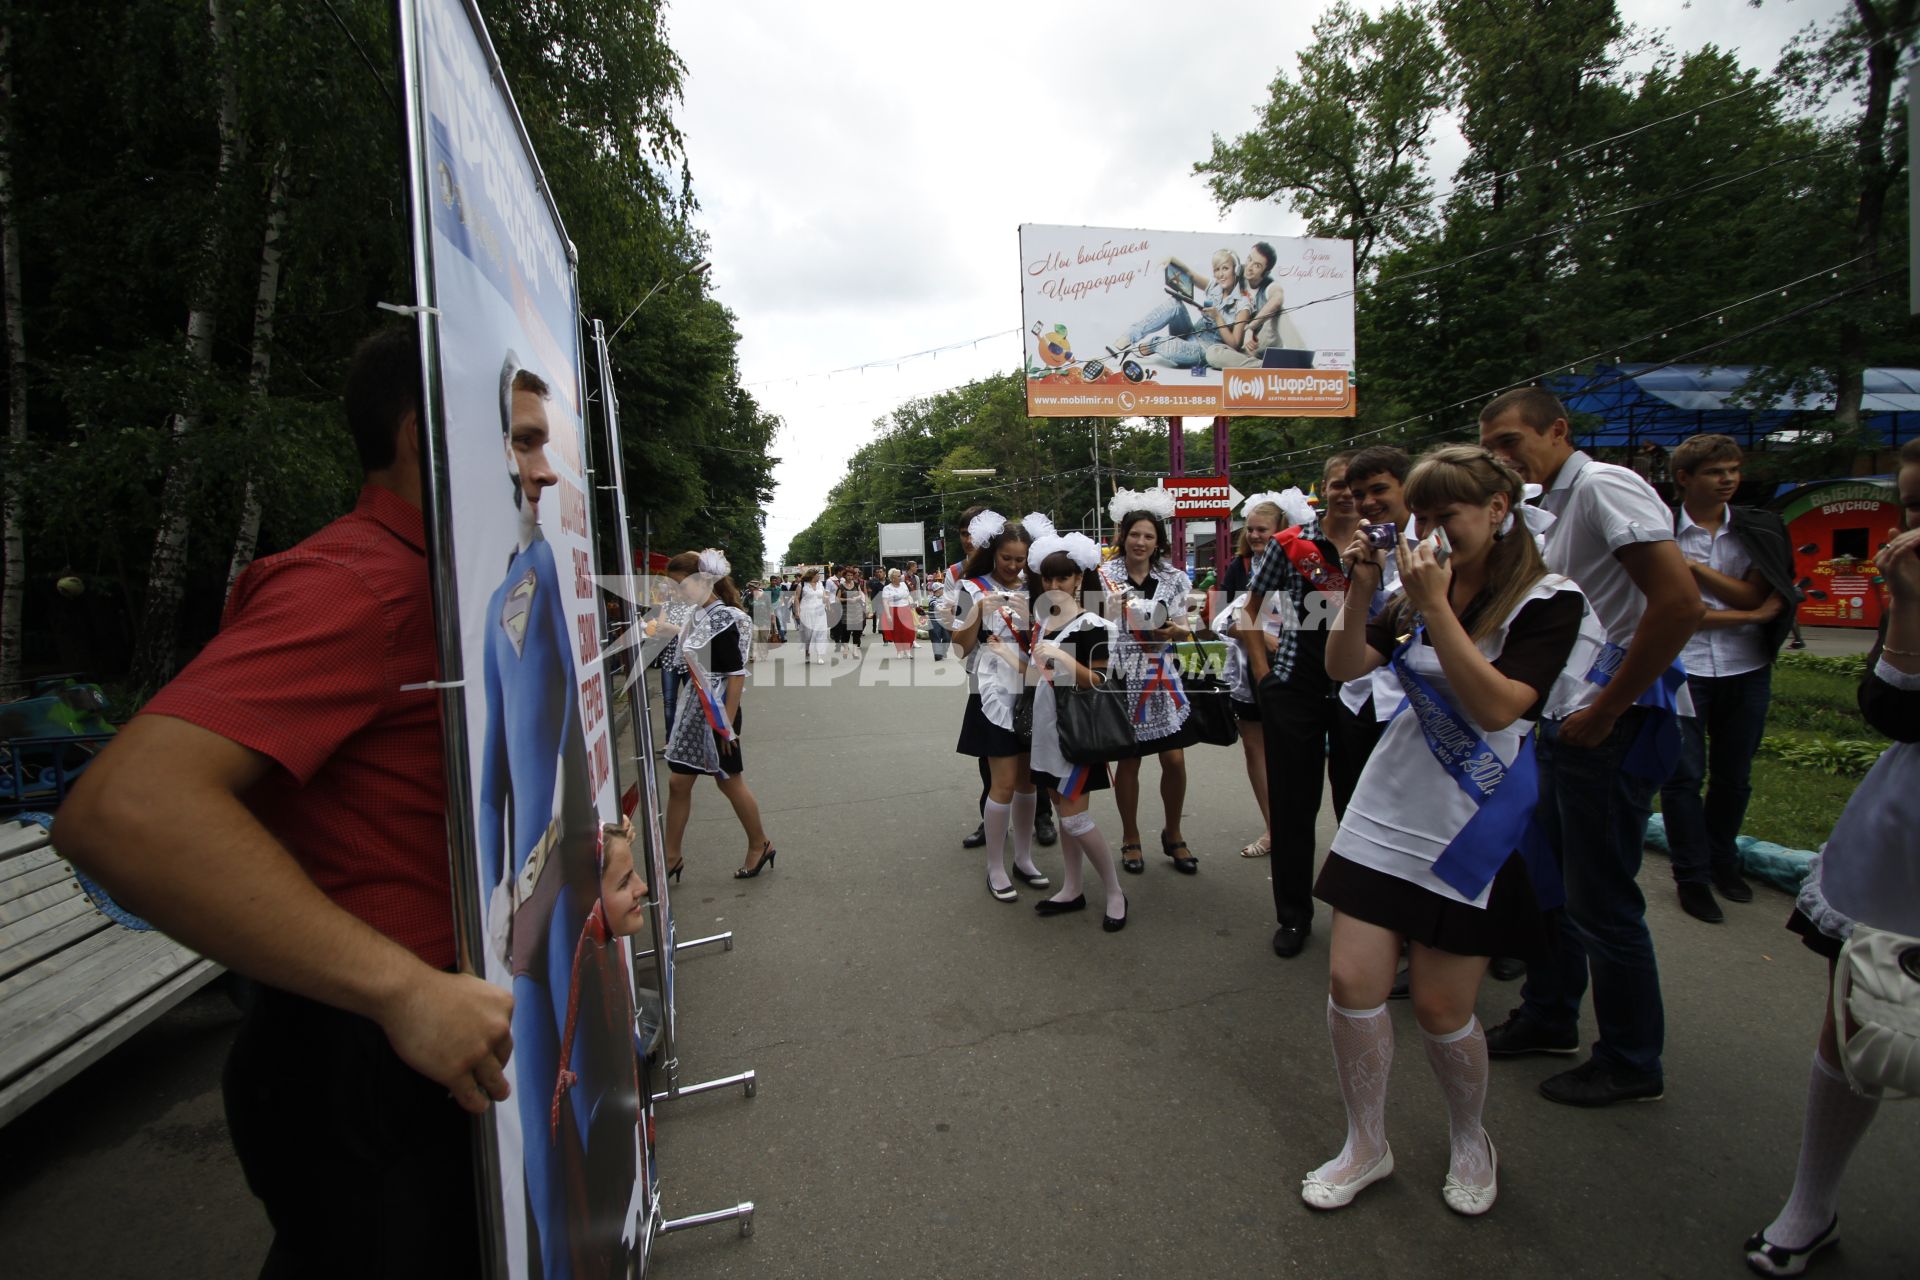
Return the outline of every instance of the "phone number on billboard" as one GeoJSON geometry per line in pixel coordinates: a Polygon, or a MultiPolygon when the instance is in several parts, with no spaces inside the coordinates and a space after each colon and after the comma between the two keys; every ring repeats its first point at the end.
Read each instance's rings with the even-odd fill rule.
{"type": "MultiPolygon", "coordinates": [[[[1159,395],[1140,395],[1135,396],[1136,403],[1146,405],[1157,405],[1190,406],[1196,403],[1195,397],[1189,396],[1159,395]]],[[[1212,399],[1208,398],[1205,402],[1210,404],[1212,399]]]]}

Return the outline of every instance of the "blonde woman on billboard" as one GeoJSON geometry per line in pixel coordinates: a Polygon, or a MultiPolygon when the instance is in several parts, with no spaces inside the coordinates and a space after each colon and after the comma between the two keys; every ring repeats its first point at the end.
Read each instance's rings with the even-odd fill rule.
{"type": "Polygon", "coordinates": [[[1230,250],[1221,249],[1212,256],[1212,281],[1198,298],[1173,283],[1198,284],[1198,277],[1175,258],[1167,260],[1167,299],[1132,325],[1111,348],[1117,353],[1130,349],[1178,368],[1206,365],[1208,345],[1221,343],[1236,349],[1243,340],[1250,299],[1241,281],[1239,258],[1230,250]],[[1189,306],[1200,312],[1197,320],[1188,313],[1189,306]],[[1151,337],[1165,329],[1165,337],[1151,337]]]}

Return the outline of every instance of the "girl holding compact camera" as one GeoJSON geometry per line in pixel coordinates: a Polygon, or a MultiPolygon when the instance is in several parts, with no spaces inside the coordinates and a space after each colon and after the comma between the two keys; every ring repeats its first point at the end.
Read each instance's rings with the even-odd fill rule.
{"type": "Polygon", "coordinates": [[[1334,680],[1355,680],[1390,662],[1401,679],[1409,705],[1390,722],[1357,783],[1314,893],[1333,908],[1328,1024],[1349,1123],[1342,1152],[1304,1178],[1301,1198],[1313,1208],[1336,1209],[1394,1170],[1383,1117],[1394,1033],[1385,1008],[1403,943],[1409,945],[1411,1002],[1450,1112],[1451,1158],[1441,1197],[1463,1216],[1485,1213],[1497,1195],[1497,1158],[1481,1122],[1488,1081],[1486,1041],[1473,1009],[1490,956],[1529,956],[1547,941],[1543,904],[1559,887],[1551,856],[1531,830],[1537,783],[1531,734],[1564,670],[1586,671],[1604,638],[1587,601],[1570,579],[1550,574],[1518,511],[1523,499],[1521,477],[1483,448],[1447,445],[1424,456],[1407,479],[1406,500],[1427,536],[1411,546],[1401,536],[1395,551],[1402,587],[1371,622],[1367,610],[1387,557],[1360,531],[1345,552],[1354,580],[1326,648],[1325,671],[1334,680]]]}

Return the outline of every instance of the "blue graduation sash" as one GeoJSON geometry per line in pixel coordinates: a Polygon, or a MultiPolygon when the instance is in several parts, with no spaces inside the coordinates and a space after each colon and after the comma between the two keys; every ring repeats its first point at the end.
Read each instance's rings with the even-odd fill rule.
{"type": "MultiPolygon", "coordinates": [[[[1622,761],[1622,770],[1632,776],[1657,783],[1664,783],[1677,765],[1681,749],[1681,735],[1678,724],[1677,693],[1686,684],[1687,672],[1677,658],[1636,700],[1634,705],[1648,709],[1638,735],[1622,761]]],[[[1627,653],[1622,646],[1607,641],[1584,679],[1599,687],[1605,687],[1616,675],[1627,653]]]]}
{"type": "Polygon", "coordinates": [[[1418,631],[1396,650],[1390,661],[1406,695],[1399,711],[1412,711],[1433,756],[1478,809],[1433,864],[1434,874],[1468,900],[1479,897],[1516,849],[1526,862],[1536,899],[1544,910],[1564,902],[1563,884],[1550,846],[1534,815],[1540,787],[1533,735],[1525,736],[1511,765],[1505,764],[1459,711],[1404,659],[1420,636],[1418,631]]]}

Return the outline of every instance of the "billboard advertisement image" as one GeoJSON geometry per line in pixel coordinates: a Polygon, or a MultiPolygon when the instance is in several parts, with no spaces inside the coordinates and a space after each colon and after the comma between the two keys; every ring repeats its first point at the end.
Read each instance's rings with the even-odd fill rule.
{"type": "Polygon", "coordinates": [[[1350,417],[1354,415],[1354,262],[1350,240],[1022,224],[1020,238],[1027,405],[1032,416],[1215,416],[1350,417]]]}
{"type": "Polygon", "coordinates": [[[619,818],[594,550],[573,256],[475,10],[460,0],[413,0],[400,10],[410,24],[409,94],[417,269],[430,317],[429,436],[440,478],[429,507],[443,667],[460,675],[448,741],[457,910],[475,970],[513,993],[510,1099],[490,1109],[493,1184],[480,1188],[497,1274],[555,1279],[626,1274],[640,1205],[640,1107],[627,936],[638,923],[630,843],[605,832],[619,818]]]}

